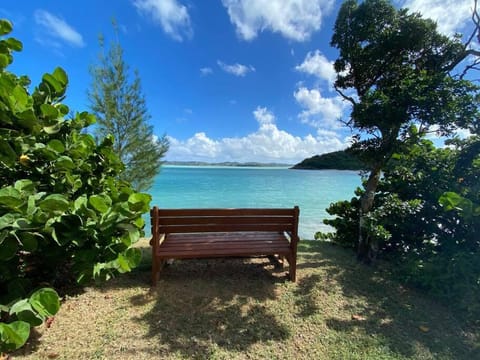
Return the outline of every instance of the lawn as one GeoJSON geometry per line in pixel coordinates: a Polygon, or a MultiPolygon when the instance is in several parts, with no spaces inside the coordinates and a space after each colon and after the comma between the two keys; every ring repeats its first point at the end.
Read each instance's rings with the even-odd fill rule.
{"type": "Polygon", "coordinates": [[[371,268],[358,264],[350,251],[325,243],[303,241],[300,246],[297,284],[286,280],[285,271],[274,267],[267,259],[218,259],[177,261],[164,269],[157,287],[153,291],[149,285],[148,247],[144,247],[146,260],[139,269],[100,286],[93,286],[78,294],[66,296],[60,311],[50,324],[40,327],[25,348],[12,355],[14,359],[467,359],[480,358],[480,335],[467,327],[446,308],[418,292],[403,287],[388,277],[388,272],[381,267],[371,268]]]}

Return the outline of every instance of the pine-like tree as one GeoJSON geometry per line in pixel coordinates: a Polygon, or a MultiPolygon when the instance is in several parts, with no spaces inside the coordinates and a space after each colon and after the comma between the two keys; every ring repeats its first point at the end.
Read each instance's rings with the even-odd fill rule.
{"type": "Polygon", "coordinates": [[[123,50],[118,41],[111,43],[109,50],[105,49],[103,36],[99,36],[99,42],[101,50],[98,63],[90,67],[90,71],[92,78],[92,83],[88,93],[90,108],[97,118],[97,125],[95,132],[97,139],[101,139],[110,133],[114,138],[114,150],[125,165],[125,169],[120,176],[123,180],[130,182],[137,191],[143,191],[149,189],[153,183],[155,176],[159,173],[163,158],[169,147],[169,142],[165,135],[159,137],[153,134],[153,127],[149,122],[150,116],[147,110],[145,98],[142,92],[140,79],[138,71],[134,71],[132,77],[128,67],[123,58],[123,50]]]}

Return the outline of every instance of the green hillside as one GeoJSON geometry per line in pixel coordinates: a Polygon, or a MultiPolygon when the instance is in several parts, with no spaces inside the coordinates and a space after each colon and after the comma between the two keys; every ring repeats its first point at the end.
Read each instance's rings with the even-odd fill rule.
{"type": "Polygon", "coordinates": [[[359,170],[366,169],[362,162],[352,155],[343,150],[334,152],[318,155],[308,158],[297,164],[292,167],[292,169],[317,170],[333,169],[340,170],[359,170]]]}

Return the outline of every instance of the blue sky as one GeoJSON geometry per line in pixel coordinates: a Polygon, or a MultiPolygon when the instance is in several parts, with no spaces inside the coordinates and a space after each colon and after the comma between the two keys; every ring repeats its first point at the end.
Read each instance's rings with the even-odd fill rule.
{"type": "MultiPolygon", "coordinates": [[[[99,53],[98,36],[102,32],[108,44],[114,37],[111,20],[115,18],[119,28],[119,40],[124,50],[124,59],[130,67],[138,70],[155,134],[168,134],[171,144],[166,160],[297,162],[307,157],[344,148],[348,145],[351,134],[338,119],[348,119],[349,107],[333,92],[332,84],[335,77],[332,65],[338,53],[329,46],[333,26],[341,0],[120,0],[116,1],[98,0],[68,1],[52,0],[1,0],[0,17],[9,19],[14,25],[13,36],[24,42],[24,50],[16,56],[10,70],[18,74],[27,74],[36,85],[43,74],[59,66],[63,67],[69,75],[70,83],[65,103],[74,111],[88,110],[87,90],[92,81],[88,67],[96,62],[99,53]]],[[[472,27],[470,18],[474,0],[395,0],[395,6],[407,7],[437,21],[441,32],[452,34],[456,31],[469,35],[472,27]]]]}

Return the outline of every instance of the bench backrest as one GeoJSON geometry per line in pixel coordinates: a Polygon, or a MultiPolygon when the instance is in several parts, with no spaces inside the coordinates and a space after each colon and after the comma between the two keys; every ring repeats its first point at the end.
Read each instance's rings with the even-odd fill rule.
{"type": "Polygon", "coordinates": [[[293,237],[298,237],[298,225],[299,209],[296,205],[294,208],[280,209],[260,208],[232,209],[159,209],[155,207],[151,209],[151,213],[152,234],[211,232],[254,231],[270,231],[289,232],[293,237]]]}

